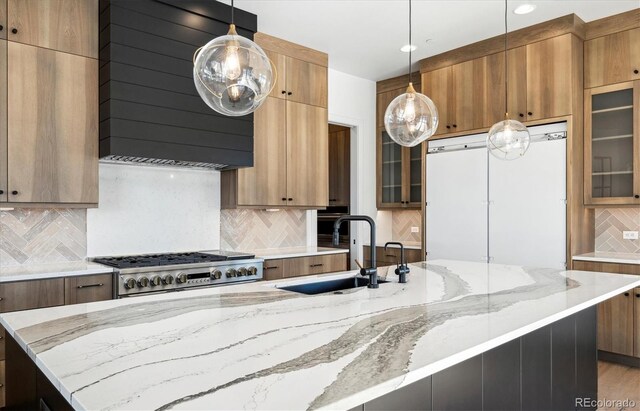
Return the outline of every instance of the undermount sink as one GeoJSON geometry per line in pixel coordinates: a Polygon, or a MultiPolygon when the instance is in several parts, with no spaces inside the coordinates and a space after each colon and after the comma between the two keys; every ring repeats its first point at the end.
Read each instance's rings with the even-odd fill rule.
{"type": "MultiPolygon", "coordinates": [[[[369,283],[369,278],[357,277],[350,277],[346,278],[313,282],[312,282],[288,286],[278,287],[280,289],[296,292],[308,295],[312,295],[332,292],[336,294],[341,294],[341,291],[351,289],[363,287],[367,286],[369,283]]],[[[381,284],[388,282],[388,281],[378,279],[378,283],[381,284]]]]}

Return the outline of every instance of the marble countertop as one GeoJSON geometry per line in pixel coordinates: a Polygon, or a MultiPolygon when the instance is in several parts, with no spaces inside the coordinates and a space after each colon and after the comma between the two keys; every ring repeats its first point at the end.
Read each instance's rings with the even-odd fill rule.
{"type": "Polygon", "coordinates": [[[589,261],[610,263],[625,264],[640,264],[640,253],[626,253],[604,252],[594,252],[578,255],[573,256],[573,260],[582,261],[589,261]]]}
{"type": "Polygon", "coordinates": [[[1,314],[0,321],[75,409],[236,409],[347,409],[372,400],[639,285],[639,276],[532,268],[434,259],[428,263],[410,264],[409,282],[401,285],[390,269],[380,269],[380,275],[390,281],[376,289],[360,288],[337,294],[331,293],[307,296],[276,288],[285,285],[353,276],[355,272],[264,282],[1,314]]]}
{"type": "Polygon", "coordinates": [[[0,283],[7,282],[35,280],[42,279],[100,274],[109,273],[113,273],[113,268],[99,264],[85,261],[74,262],[46,264],[4,267],[0,267],[0,283]]]}
{"type": "Polygon", "coordinates": [[[290,248],[264,249],[262,250],[242,250],[255,254],[257,258],[262,258],[266,260],[312,256],[334,254],[349,253],[349,249],[322,247],[292,247],[290,248]]]}

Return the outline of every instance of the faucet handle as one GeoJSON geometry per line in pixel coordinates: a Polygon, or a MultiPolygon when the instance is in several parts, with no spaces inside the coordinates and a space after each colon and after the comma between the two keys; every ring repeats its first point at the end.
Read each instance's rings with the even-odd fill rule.
{"type": "Polygon", "coordinates": [[[361,270],[363,269],[363,265],[357,260],[359,259],[355,259],[355,262],[356,264],[359,268],[361,270]]]}

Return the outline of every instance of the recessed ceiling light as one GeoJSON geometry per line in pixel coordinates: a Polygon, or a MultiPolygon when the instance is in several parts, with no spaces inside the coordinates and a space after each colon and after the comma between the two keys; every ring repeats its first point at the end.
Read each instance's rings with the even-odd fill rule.
{"type": "Polygon", "coordinates": [[[403,46],[402,46],[400,50],[403,52],[407,53],[411,51],[415,51],[417,48],[417,46],[415,45],[408,44],[403,46]]]}
{"type": "Polygon", "coordinates": [[[537,6],[533,4],[523,4],[519,6],[513,11],[516,14],[522,15],[523,14],[527,14],[535,10],[537,6]]]}

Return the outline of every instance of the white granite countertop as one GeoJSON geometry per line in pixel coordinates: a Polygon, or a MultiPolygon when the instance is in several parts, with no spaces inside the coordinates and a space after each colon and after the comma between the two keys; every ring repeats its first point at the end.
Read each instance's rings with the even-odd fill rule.
{"type": "MultiPolygon", "coordinates": [[[[0,321],[75,409],[193,409],[348,409],[395,390],[640,285],[639,276],[534,268],[442,260],[410,264],[409,282],[401,285],[393,273],[379,289],[360,288],[349,291],[308,296],[275,288],[282,285],[354,276],[354,272],[231,286],[1,314],[0,321]]],[[[393,272],[380,269],[381,278],[393,272]]]]}
{"type": "Polygon", "coordinates": [[[92,275],[96,274],[113,273],[113,268],[92,262],[82,261],[77,262],[60,263],[7,267],[0,267],[0,283],[43,279],[76,276],[92,275]]]}
{"type": "Polygon", "coordinates": [[[640,253],[626,253],[604,252],[593,252],[584,254],[573,256],[573,260],[582,261],[604,262],[606,263],[629,264],[640,264],[640,253]]]}
{"type": "Polygon", "coordinates": [[[289,248],[266,249],[260,250],[242,250],[256,255],[257,258],[262,258],[267,260],[302,257],[322,255],[336,254],[349,253],[349,249],[321,247],[293,247],[289,248]]]}

